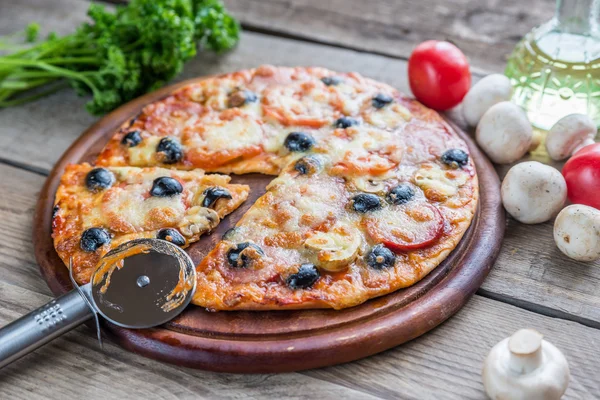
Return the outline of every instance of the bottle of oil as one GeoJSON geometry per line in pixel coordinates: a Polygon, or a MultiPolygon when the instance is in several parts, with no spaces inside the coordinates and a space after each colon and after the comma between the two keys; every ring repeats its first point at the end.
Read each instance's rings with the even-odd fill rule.
{"type": "Polygon", "coordinates": [[[514,90],[512,100],[525,109],[533,126],[546,131],[558,120],[568,114],[577,113],[587,114],[600,126],[600,0],[557,0],[556,15],[552,20],[534,29],[524,37],[514,50],[508,61],[505,73],[511,80],[514,90]]]}

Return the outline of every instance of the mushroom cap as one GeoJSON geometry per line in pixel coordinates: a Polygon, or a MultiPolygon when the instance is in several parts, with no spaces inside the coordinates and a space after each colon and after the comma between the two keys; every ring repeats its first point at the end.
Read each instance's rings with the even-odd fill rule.
{"type": "Polygon", "coordinates": [[[568,387],[570,373],[567,361],[562,352],[550,343],[542,339],[542,335],[533,330],[524,329],[518,331],[512,336],[503,340],[492,348],[484,363],[482,375],[484,387],[488,396],[495,400],[549,400],[560,399],[568,387]]]}
{"type": "Polygon", "coordinates": [[[560,251],[574,260],[586,262],[600,259],[600,211],[592,207],[576,204],[564,208],[557,216],[554,226],[554,239],[560,251]]]}
{"type": "Polygon", "coordinates": [[[512,86],[509,79],[505,75],[499,74],[491,74],[478,81],[469,91],[463,100],[463,114],[467,123],[471,126],[476,126],[485,112],[494,105],[500,102],[510,100],[512,93],[512,86]]]}
{"type": "Polygon", "coordinates": [[[547,221],[557,214],[563,206],[567,197],[567,187],[564,178],[560,172],[554,168],[535,161],[518,163],[510,169],[502,182],[501,191],[502,202],[507,212],[517,220],[527,224],[535,224],[547,221]]]}
{"type": "Polygon", "coordinates": [[[476,128],[476,139],[478,144],[485,152],[492,161],[498,164],[503,164],[515,162],[524,156],[530,147],[533,139],[533,131],[525,113],[519,106],[507,101],[503,101],[494,105],[484,113],[476,128]]]}
{"type": "Polygon", "coordinates": [[[597,132],[595,123],[587,115],[581,114],[571,114],[564,117],[554,124],[547,135],[546,142],[546,148],[549,155],[553,160],[562,160],[572,155],[575,151],[584,146],[593,143],[597,132]]]}

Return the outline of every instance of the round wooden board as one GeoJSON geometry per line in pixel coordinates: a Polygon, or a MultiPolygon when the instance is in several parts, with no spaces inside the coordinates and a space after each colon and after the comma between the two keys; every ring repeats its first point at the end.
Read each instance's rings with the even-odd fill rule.
{"type": "MultiPolygon", "coordinates": [[[[128,330],[105,322],[101,323],[104,334],[126,349],[155,359],[184,366],[216,371],[249,373],[294,371],[332,365],[362,358],[385,350],[415,338],[434,328],[459,310],[482,284],[499,251],[505,228],[504,214],[500,199],[499,179],[491,164],[479,150],[468,135],[450,122],[449,123],[468,144],[477,169],[480,187],[480,201],[472,224],[455,250],[423,280],[411,287],[345,310],[319,310],[210,313],[199,307],[191,306],[176,319],[165,325],[154,329],[128,330]]],[[[171,86],[143,96],[121,107],[103,118],[87,130],[63,155],[50,174],[41,192],[35,213],[33,237],[36,258],[42,274],[56,296],[72,289],[67,270],[55,251],[51,237],[51,224],[54,196],[65,166],[70,163],[92,162],[112,135],[123,123],[139,113],[144,106],[165,96],[178,87],[203,79],[199,78],[171,86]]],[[[196,263],[215,245],[223,232],[233,225],[256,199],[265,192],[265,186],[273,177],[252,174],[234,177],[232,181],[249,184],[252,191],[247,202],[223,221],[214,232],[188,248],[189,253],[196,263]]]]}

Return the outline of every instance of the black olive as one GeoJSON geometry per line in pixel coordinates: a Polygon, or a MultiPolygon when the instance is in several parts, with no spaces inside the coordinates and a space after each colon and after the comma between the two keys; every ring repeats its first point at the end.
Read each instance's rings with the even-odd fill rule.
{"type": "Polygon", "coordinates": [[[109,232],[105,229],[101,228],[89,228],[83,232],[80,241],[80,245],[81,249],[87,252],[93,252],[102,246],[106,244],[110,243],[111,239],[109,232]]]}
{"type": "Polygon", "coordinates": [[[299,269],[298,272],[289,276],[286,281],[287,285],[292,289],[305,289],[310,287],[320,278],[320,274],[317,268],[312,264],[302,264],[299,269]]]}
{"type": "Polygon", "coordinates": [[[165,137],[160,140],[157,146],[156,151],[163,154],[162,162],[166,164],[171,164],[175,163],[179,161],[183,158],[183,150],[181,146],[177,140],[173,138],[169,137],[165,137]]]}
{"type": "Polygon", "coordinates": [[[455,168],[466,165],[468,162],[469,157],[467,153],[460,149],[450,149],[445,151],[441,157],[441,161],[446,164],[455,168]]]}
{"type": "Polygon", "coordinates": [[[86,186],[90,191],[95,192],[106,189],[112,186],[116,180],[114,174],[110,171],[104,168],[95,168],[90,171],[86,176],[85,181],[86,186]]]}
{"type": "Polygon", "coordinates": [[[143,113],[144,112],[139,112],[135,117],[131,119],[129,123],[129,127],[133,126],[134,124],[139,118],[143,113]]]}
{"type": "Polygon", "coordinates": [[[219,187],[211,187],[206,189],[205,189],[203,193],[205,196],[202,202],[202,207],[210,207],[214,205],[219,198],[233,199],[231,195],[228,191],[223,188],[219,187]]]}
{"type": "Polygon", "coordinates": [[[410,185],[406,184],[399,184],[399,185],[391,189],[389,193],[387,194],[386,199],[389,203],[397,205],[405,203],[409,201],[413,198],[415,193],[413,189],[410,185]]]}
{"type": "Polygon", "coordinates": [[[168,197],[176,195],[182,193],[183,188],[180,182],[173,178],[169,177],[159,177],[154,180],[150,193],[152,196],[159,197],[168,197]]]}
{"type": "Polygon", "coordinates": [[[304,152],[310,150],[314,146],[315,142],[314,138],[310,135],[306,133],[302,132],[290,132],[284,141],[284,145],[290,152],[304,152]]]}
{"type": "Polygon", "coordinates": [[[364,213],[376,210],[381,208],[381,203],[380,199],[377,195],[368,193],[360,193],[352,198],[352,208],[356,211],[360,213],[364,213]]]}
{"type": "Polygon", "coordinates": [[[53,221],[51,225],[51,232],[53,232],[55,227],[54,219],[55,219],[57,215],[60,210],[60,208],[58,204],[54,206],[52,213],[52,219],[53,221]]]}
{"type": "Polygon", "coordinates": [[[382,244],[378,244],[372,248],[369,252],[366,257],[366,261],[369,266],[375,269],[380,270],[384,268],[389,268],[394,266],[396,258],[395,254],[389,249],[382,244]]]}
{"type": "Polygon", "coordinates": [[[334,125],[337,128],[345,129],[349,127],[354,126],[359,124],[358,120],[348,117],[342,117],[338,119],[337,119],[334,125]]]}
{"type": "Polygon", "coordinates": [[[128,132],[121,140],[121,144],[125,145],[129,147],[134,147],[140,144],[142,140],[142,139],[141,135],[139,131],[135,130],[135,131],[128,132]]]}
{"type": "Polygon", "coordinates": [[[240,107],[244,105],[244,104],[256,102],[258,99],[257,95],[253,92],[248,90],[238,90],[229,95],[228,102],[228,107],[240,107]]]}
{"type": "Polygon", "coordinates": [[[166,240],[176,245],[181,246],[185,246],[186,242],[185,238],[180,234],[180,232],[175,229],[170,228],[166,228],[160,230],[157,234],[158,239],[166,240]]]}
{"type": "Polygon", "coordinates": [[[374,108],[380,109],[393,102],[393,98],[391,96],[383,94],[377,94],[372,100],[372,104],[374,108]]]}
{"type": "Polygon", "coordinates": [[[321,78],[321,81],[327,86],[334,86],[339,84],[343,81],[342,80],[340,77],[334,76],[329,76],[321,78]]]}
{"type": "Polygon", "coordinates": [[[253,243],[248,242],[244,242],[238,244],[227,252],[227,259],[229,263],[232,267],[239,268],[246,268],[251,264],[253,259],[248,255],[245,249],[250,248],[254,249],[258,255],[263,256],[264,254],[263,250],[257,245],[253,243]]]}
{"type": "Polygon", "coordinates": [[[305,156],[300,159],[295,163],[294,168],[295,170],[304,175],[309,174],[313,174],[319,171],[321,167],[321,163],[317,157],[311,156],[305,156]]]}

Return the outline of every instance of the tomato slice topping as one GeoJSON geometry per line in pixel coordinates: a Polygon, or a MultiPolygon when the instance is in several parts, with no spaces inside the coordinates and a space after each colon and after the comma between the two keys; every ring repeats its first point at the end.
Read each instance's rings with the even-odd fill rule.
{"type": "Polygon", "coordinates": [[[428,203],[422,202],[412,202],[414,203],[397,206],[393,206],[377,212],[376,214],[366,218],[366,228],[369,235],[375,242],[382,243],[395,252],[411,251],[429,246],[439,239],[443,231],[444,223],[443,217],[438,209],[434,206],[428,203]]]}

